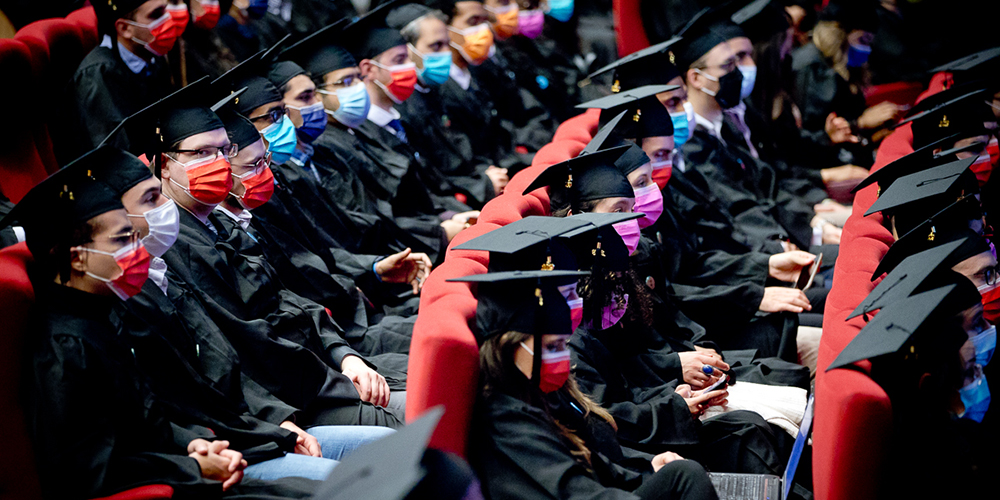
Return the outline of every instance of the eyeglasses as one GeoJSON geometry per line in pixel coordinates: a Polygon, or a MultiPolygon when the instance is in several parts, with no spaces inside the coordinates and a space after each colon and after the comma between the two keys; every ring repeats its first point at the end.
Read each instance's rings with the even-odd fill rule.
{"type": "Polygon", "coordinates": [[[122,247],[140,240],[140,235],[139,230],[131,229],[124,232],[106,236],[102,238],[120,247],[122,247]]]}
{"type": "Polygon", "coordinates": [[[998,265],[985,269],[973,275],[973,278],[977,278],[981,277],[986,286],[993,286],[997,284],[998,278],[998,273],[1000,273],[1000,263],[998,265]]]}
{"type": "MultiPolygon", "coordinates": [[[[178,149],[170,152],[190,155],[193,157],[190,161],[194,161],[218,157],[220,154],[230,158],[236,155],[238,151],[238,145],[234,143],[222,147],[208,146],[196,149],[178,149]]],[[[168,155],[169,158],[179,163],[184,163],[177,159],[168,155]]]]}
{"type": "Polygon", "coordinates": [[[247,118],[252,122],[253,122],[268,118],[270,119],[271,123],[277,123],[281,121],[286,114],[287,110],[284,106],[269,109],[266,113],[255,117],[247,118]]]}
{"type": "Polygon", "coordinates": [[[249,168],[251,171],[238,175],[234,173],[232,175],[239,180],[253,175],[259,174],[266,168],[270,166],[272,156],[272,152],[267,151],[262,158],[251,164],[232,164],[233,167],[249,168]]]}
{"type": "Polygon", "coordinates": [[[355,82],[361,80],[361,73],[353,73],[345,76],[339,80],[333,82],[317,85],[317,88],[338,87],[348,87],[353,86],[355,82]]]}

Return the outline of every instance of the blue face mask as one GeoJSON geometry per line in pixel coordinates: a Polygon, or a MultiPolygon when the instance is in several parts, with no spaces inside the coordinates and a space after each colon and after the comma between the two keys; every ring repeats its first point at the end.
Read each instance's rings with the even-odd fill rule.
{"type": "Polygon", "coordinates": [[[870,46],[850,43],[847,54],[847,66],[851,68],[855,68],[863,66],[867,62],[872,50],[870,46]]]}
{"type": "Polygon", "coordinates": [[[960,418],[972,420],[981,423],[989,407],[991,398],[987,381],[985,375],[980,374],[971,383],[959,390],[962,403],[965,407],[965,411],[960,418]]]}
{"type": "Polygon", "coordinates": [[[317,90],[322,94],[332,94],[336,95],[339,101],[339,108],[335,111],[326,110],[324,111],[334,117],[337,121],[350,128],[356,128],[366,121],[371,104],[369,95],[364,85],[359,84],[338,89],[334,92],[322,90],[317,90]]]}
{"type": "Polygon", "coordinates": [[[996,344],[996,326],[991,326],[990,328],[970,338],[971,342],[975,348],[976,356],[976,362],[980,365],[984,367],[988,365],[995,350],[996,344]]]}
{"type": "Polygon", "coordinates": [[[286,114],[280,122],[272,124],[263,130],[262,134],[264,138],[268,143],[268,149],[272,154],[272,162],[277,165],[285,164],[290,158],[292,154],[295,150],[297,142],[296,135],[296,130],[290,118],[286,114]]]}
{"type": "Polygon", "coordinates": [[[423,54],[410,44],[410,49],[421,58],[424,67],[417,70],[419,80],[424,84],[430,86],[438,86],[448,82],[452,61],[451,51],[423,54]]]}
{"type": "Polygon", "coordinates": [[[561,22],[566,22],[570,20],[574,11],[574,0],[549,0],[548,3],[549,9],[547,14],[554,19],[561,22]]]}
{"type": "Polygon", "coordinates": [[[674,113],[669,113],[673,124],[674,134],[675,149],[680,150],[681,148],[691,136],[690,124],[693,114],[693,106],[688,102],[683,103],[684,112],[674,113]]]}
{"type": "Polygon", "coordinates": [[[263,18],[267,11],[268,7],[268,0],[250,0],[249,5],[247,9],[248,15],[253,19],[259,19],[263,18]]]}
{"type": "Polygon", "coordinates": [[[300,140],[305,143],[311,143],[322,134],[327,123],[327,118],[322,102],[300,108],[289,106],[289,108],[298,110],[302,117],[303,123],[301,127],[297,128],[296,132],[300,140]]]}
{"type": "Polygon", "coordinates": [[[757,66],[736,66],[743,75],[740,99],[743,100],[748,98],[753,91],[757,72],[757,66]]]}

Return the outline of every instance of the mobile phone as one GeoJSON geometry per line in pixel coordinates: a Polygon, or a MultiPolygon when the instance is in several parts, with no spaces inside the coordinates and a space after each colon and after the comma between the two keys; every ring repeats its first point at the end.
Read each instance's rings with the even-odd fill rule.
{"type": "Polygon", "coordinates": [[[814,261],[806,273],[804,269],[800,274],[799,278],[795,287],[803,291],[809,288],[812,284],[816,274],[822,263],[822,253],[815,255],[814,261]]]}
{"type": "Polygon", "coordinates": [[[702,390],[702,394],[705,394],[714,390],[727,383],[730,376],[724,374],[721,378],[714,383],[708,387],[702,390]]]}

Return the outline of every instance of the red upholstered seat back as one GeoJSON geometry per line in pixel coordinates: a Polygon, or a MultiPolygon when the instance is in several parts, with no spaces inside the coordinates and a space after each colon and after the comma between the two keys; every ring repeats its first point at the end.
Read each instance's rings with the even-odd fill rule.
{"type": "Polygon", "coordinates": [[[0,39],[0,67],[6,76],[0,79],[0,95],[22,97],[8,99],[3,109],[9,118],[0,123],[0,132],[3,138],[3,145],[0,149],[0,192],[13,202],[19,201],[28,190],[47,176],[46,166],[36,146],[32,123],[40,125],[40,113],[31,106],[39,100],[26,99],[22,96],[43,94],[35,88],[36,81],[31,52],[25,44],[16,39],[0,39]]]}
{"type": "MultiPolygon", "coordinates": [[[[411,421],[436,405],[444,405],[446,410],[431,440],[432,447],[465,456],[469,431],[478,383],[478,347],[474,336],[476,300],[469,284],[446,282],[451,278],[486,272],[488,268],[488,252],[455,250],[455,246],[504,225],[529,215],[548,215],[548,193],[544,188],[521,196],[522,192],[547,166],[577,156],[586,144],[572,140],[562,140],[548,144],[535,155],[532,166],[514,176],[503,194],[488,203],[482,210],[477,224],[461,233],[452,241],[443,264],[434,270],[427,279],[422,292],[419,314],[414,328],[410,351],[406,417],[411,421]]],[[[560,126],[560,133],[567,134],[565,127],[578,127],[569,135],[578,136],[593,126],[584,121],[569,120],[560,126]]]]}
{"type": "Polygon", "coordinates": [[[640,0],[613,0],[613,12],[619,58],[650,46],[650,44],[642,23],[640,9],[640,0]]]}

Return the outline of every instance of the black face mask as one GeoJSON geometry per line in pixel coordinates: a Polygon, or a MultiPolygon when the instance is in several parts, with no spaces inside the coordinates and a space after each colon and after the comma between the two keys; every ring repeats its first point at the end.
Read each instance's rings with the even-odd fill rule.
{"type": "Polygon", "coordinates": [[[743,77],[742,72],[735,68],[734,70],[723,76],[719,80],[720,89],[714,97],[722,109],[728,109],[737,105],[740,101],[742,83],[743,77]]]}

